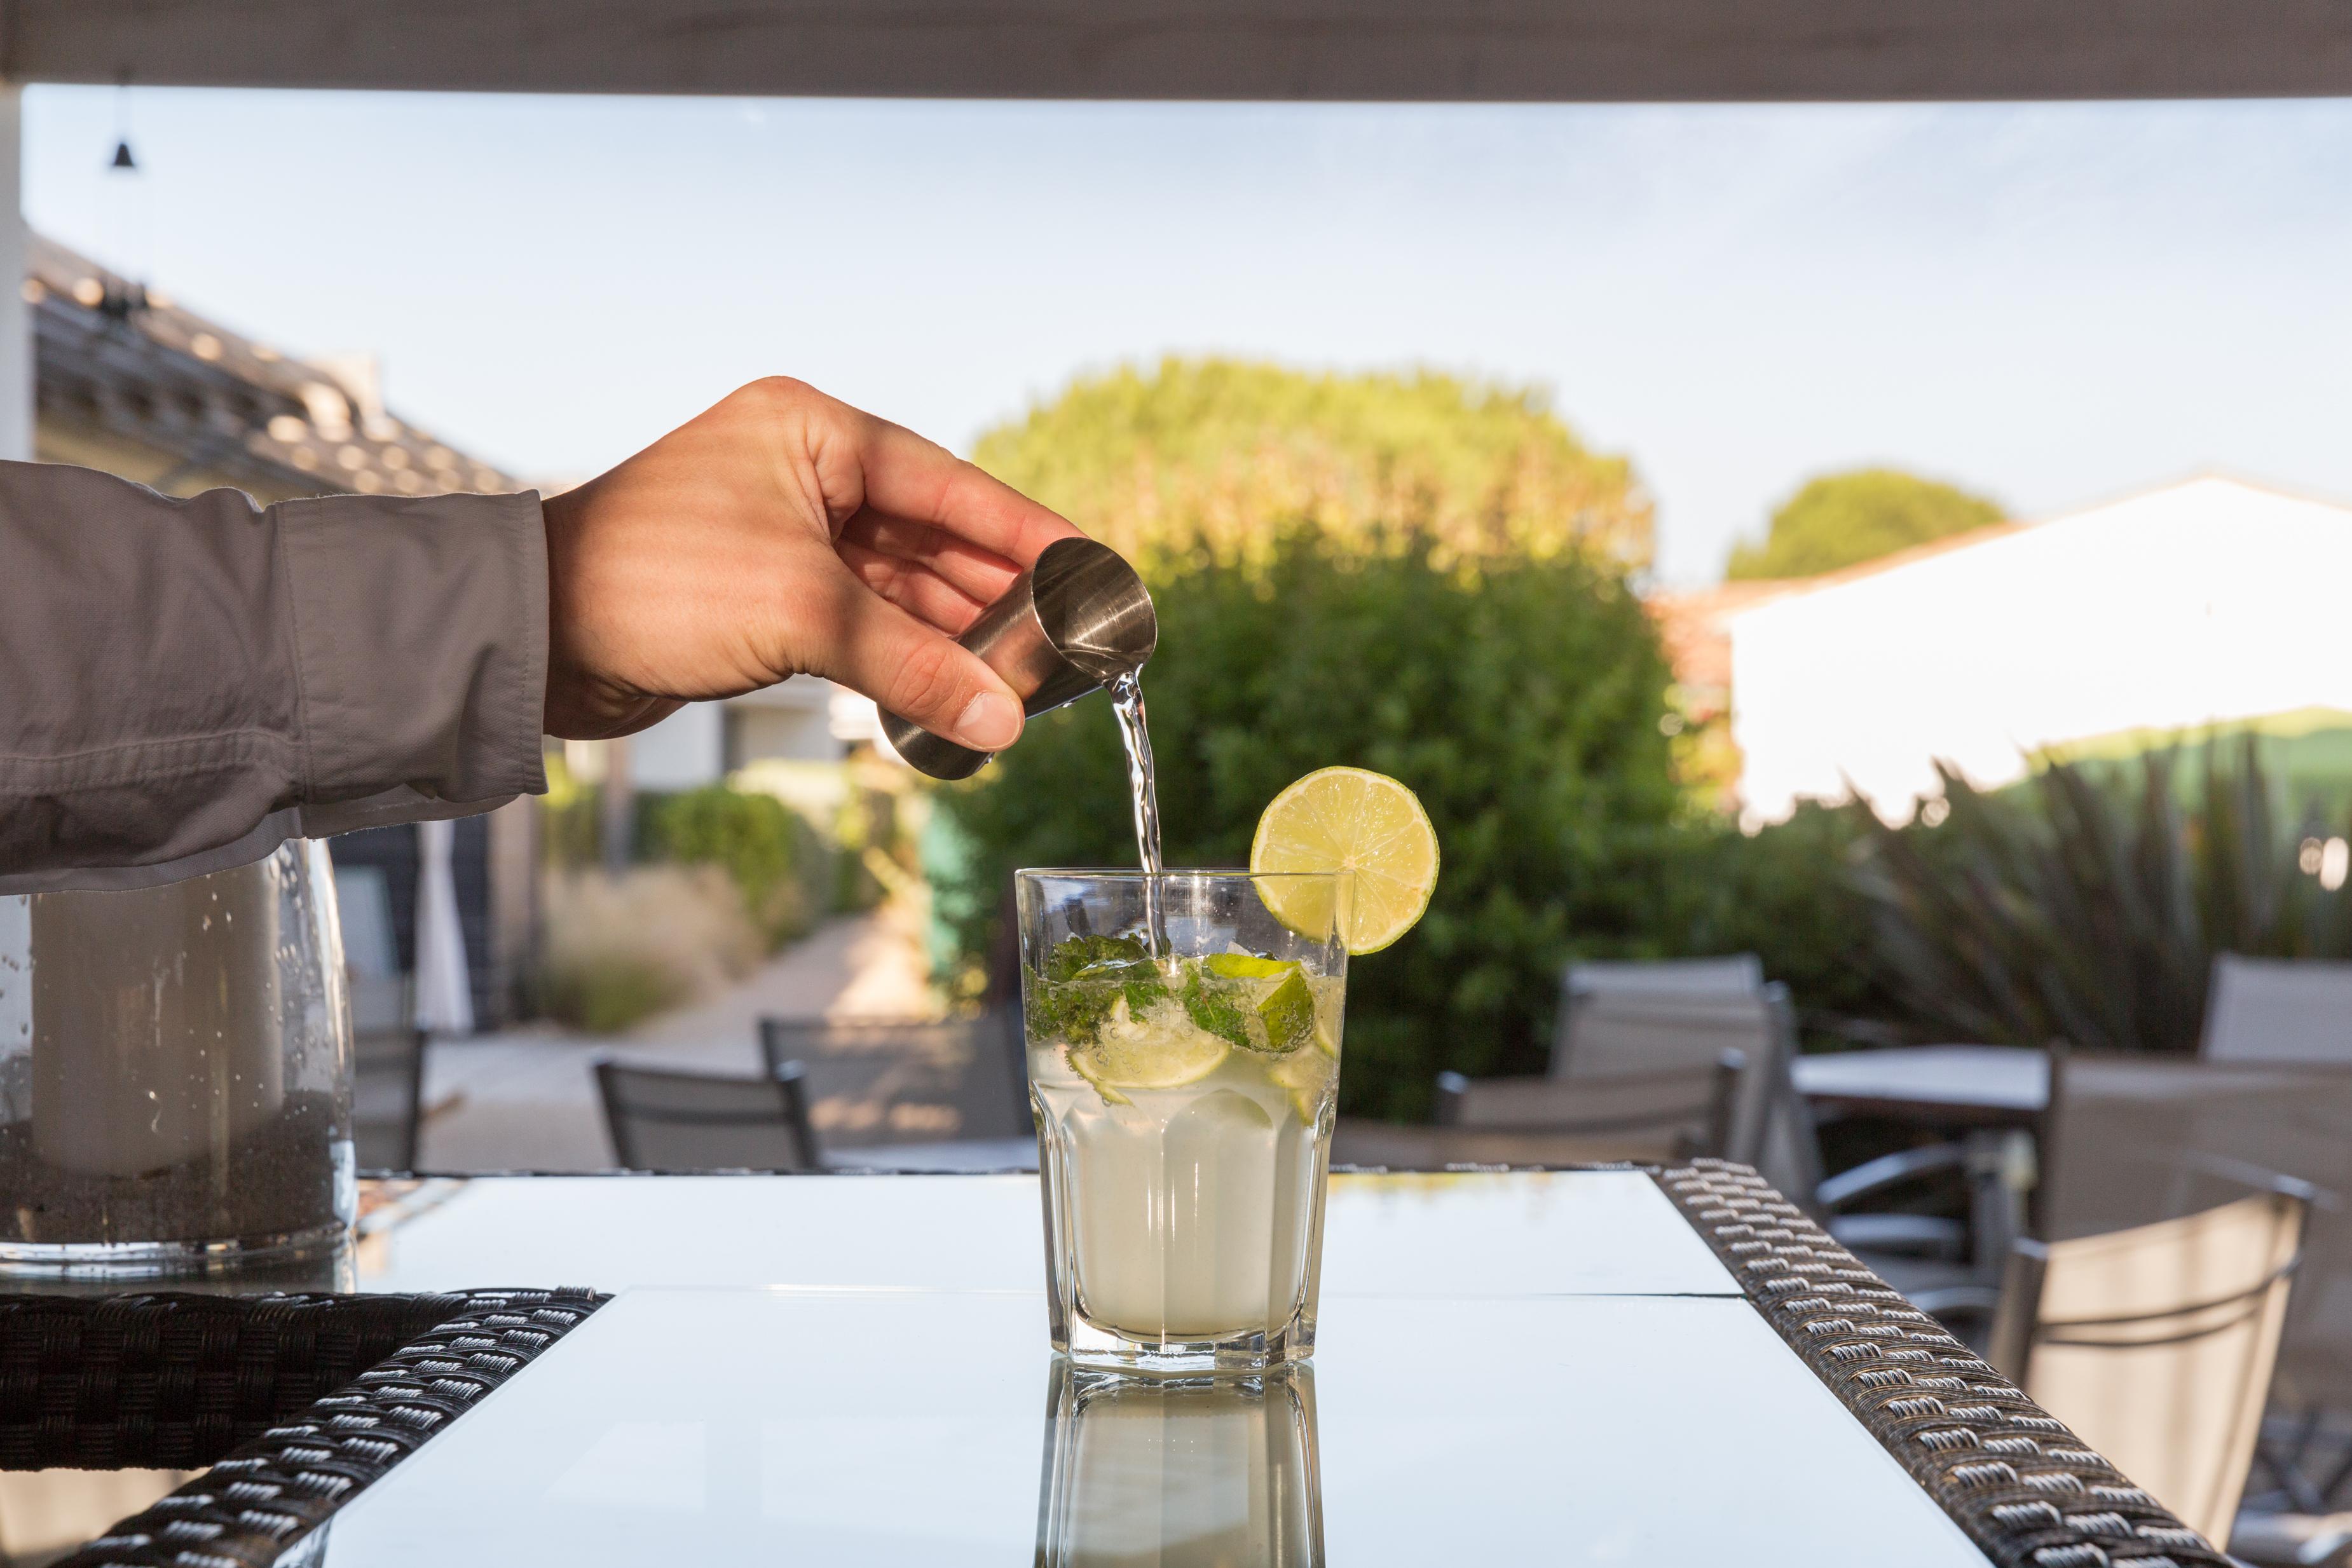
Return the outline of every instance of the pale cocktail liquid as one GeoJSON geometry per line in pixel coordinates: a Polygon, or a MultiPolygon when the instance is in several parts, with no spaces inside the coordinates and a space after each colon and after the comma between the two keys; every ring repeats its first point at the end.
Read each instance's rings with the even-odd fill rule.
{"type": "MultiPolygon", "coordinates": [[[[1030,1074],[1048,1155],[1045,1166],[1065,1264],[1076,1272],[1075,1309],[1088,1322],[1136,1342],[1191,1344],[1279,1331],[1294,1322],[1310,1292],[1341,1036],[1344,976],[1321,972],[1321,952],[1281,932],[1299,957],[1258,952],[1195,915],[1171,923],[1159,883],[1146,882],[1140,920],[1125,931],[1071,934],[1032,958],[1024,1006],[1030,1074]]],[[[1139,685],[1130,674],[1110,688],[1129,758],[1139,858],[1148,873],[1160,872],[1157,802],[1139,685]]]]}

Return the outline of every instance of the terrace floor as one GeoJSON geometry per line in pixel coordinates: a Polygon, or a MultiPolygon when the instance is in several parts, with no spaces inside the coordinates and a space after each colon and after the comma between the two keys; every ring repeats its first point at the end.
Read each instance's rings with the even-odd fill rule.
{"type": "MultiPolygon", "coordinates": [[[[937,1018],[941,1007],[928,980],[918,915],[887,906],[872,914],[834,919],[723,993],[615,1036],[592,1037],[540,1025],[433,1045],[428,1053],[420,1166],[438,1173],[515,1169],[583,1173],[614,1167],[591,1069],[600,1057],[690,1070],[749,1073],[761,1071],[756,1022],[762,1014],[835,1019],[937,1018]]],[[[880,1095],[912,1065],[865,1053],[808,1061],[813,1118],[829,1154],[885,1141],[901,1145],[927,1129],[884,1128],[880,1095]]],[[[930,1130],[943,1143],[975,1133],[1002,1134],[1003,1087],[987,1076],[998,1064],[978,1063],[946,1102],[967,1115],[930,1130]]],[[[924,1151],[935,1163],[995,1165],[1007,1150],[991,1146],[924,1151]]]]}

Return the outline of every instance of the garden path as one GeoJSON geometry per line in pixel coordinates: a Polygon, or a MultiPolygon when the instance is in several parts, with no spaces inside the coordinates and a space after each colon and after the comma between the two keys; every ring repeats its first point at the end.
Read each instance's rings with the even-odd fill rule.
{"type": "MultiPolygon", "coordinates": [[[[421,1137],[420,1166],[438,1173],[514,1169],[572,1172],[608,1170],[613,1166],[591,1069],[600,1057],[679,1068],[735,1072],[761,1071],[755,1023],[762,1013],[832,1019],[936,1017],[940,1004],[928,981],[919,912],[898,904],[872,913],[830,920],[734,987],[696,1004],[657,1017],[620,1036],[590,1036],[537,1024],[430,1047],[425,1096],[430,1111],[421,1137]]],[[[843,1076],[826,1063],[810,1064],[820,1124],[842,1120],[844,1105],[824,1103],[829,1092],[873,1076],[871,1067],[843,1076]]]]}

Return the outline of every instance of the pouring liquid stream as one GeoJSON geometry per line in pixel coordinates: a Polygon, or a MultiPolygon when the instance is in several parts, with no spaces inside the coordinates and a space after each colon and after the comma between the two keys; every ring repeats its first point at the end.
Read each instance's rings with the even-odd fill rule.
{"type": "Polygon", "coordinates": [[[1128,760],[1133,815],[1140,864],[1145,874],[1146,937],[1154,960],[1165,962],[1168,947],[1159,877],[1164,872],[1154,768],[1139,670],[1128,670],[1112,678],[1108,686],[1128,760]]]}

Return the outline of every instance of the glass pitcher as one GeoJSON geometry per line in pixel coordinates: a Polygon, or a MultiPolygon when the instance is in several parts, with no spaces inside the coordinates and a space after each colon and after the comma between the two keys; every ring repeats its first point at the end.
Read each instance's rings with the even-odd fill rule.
{"type": "Polygon", "coordinates": [[[193,1273],[331,1251],[347,1240],[357,1201],[351,1127],[352,1030],[331,869],[323,844],[295,841],[258,862],[152,889],[0,896],[0,1273],[142,1277],[193,1273]]]}

